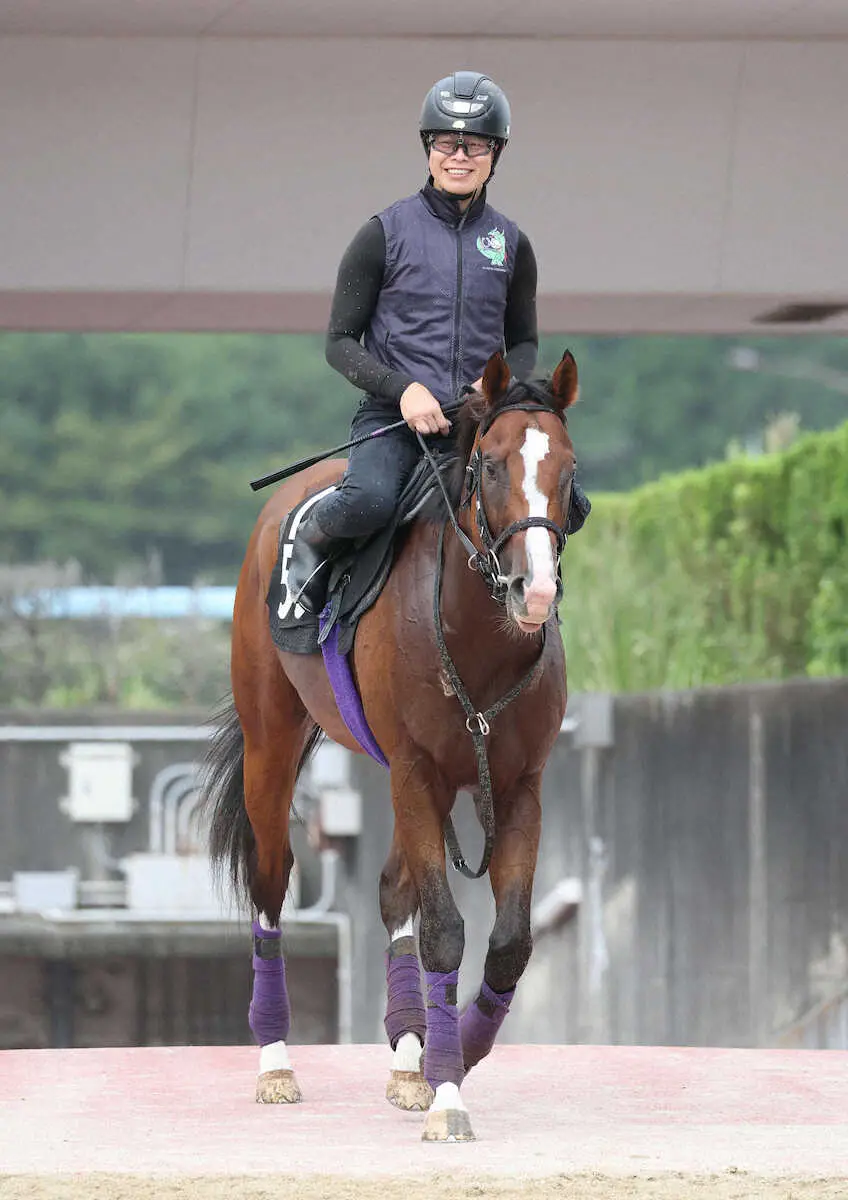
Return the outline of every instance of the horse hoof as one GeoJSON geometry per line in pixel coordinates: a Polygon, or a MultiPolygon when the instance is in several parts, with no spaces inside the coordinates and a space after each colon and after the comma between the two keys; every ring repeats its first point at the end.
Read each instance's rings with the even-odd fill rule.
{"type": "Polygon", "coordinates": [[[303,1099],[293,1071],[289,1069],[279,1069],[262,1073],[257,1077],[256,1096],[256,1102],[262,1104],[286,1104],[297,1103],[303,1099]]]}
{"type": "Polygon", "coordinates": [[[407,1111],[425,1111],[429,1109],[434,1097],[433,1090],[420,1071],[415,1072],[411,1071],[391,1070],[386,1090],[386,1097],[394,1106],[407,1111]]]}
{"type": "Polygon", "coordinates": [[[468,1112],[464,1110],[450,1109],[435,1110],[431,1109],[428,1113],[422,1134],[422,1141],[450,1143],[459,1142],[468,1142],[476,1140],[472,1129],[468,1112]]]}

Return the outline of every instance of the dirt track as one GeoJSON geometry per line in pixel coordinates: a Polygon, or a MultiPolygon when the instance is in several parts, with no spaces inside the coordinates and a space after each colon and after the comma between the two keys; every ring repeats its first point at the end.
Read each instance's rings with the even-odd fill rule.
{"type": "Polygon", "coordinates": [[[422,1182],[408,1179],[350,1179],[330,1177],[256,1176],[252,1177],[172,1178],[108,1175],[42,1176],[8,1176],[0,1179],[0,1200],[210,1200],[392,1200],[478,1200],[484,1196],[502,1200],[838,1200],[848,1198],[848,1178],[823,1180],[769,1179],[740,1172],[728,1172],[722,1175],[704,1176],[669,1174],[613,1178],[596,1175],[564,1175],[524,1182],[483,1177],[460,1182],[447,1176],[436,1176],[422,1182]]]}

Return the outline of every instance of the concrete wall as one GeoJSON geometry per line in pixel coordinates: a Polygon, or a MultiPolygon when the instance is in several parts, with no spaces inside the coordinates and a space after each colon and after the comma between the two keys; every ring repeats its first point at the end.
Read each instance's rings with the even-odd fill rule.
{"type": "MultiPolygon", "coordinates": [[[[613,698],[610,727],[605,727],[602,698],[574,696],[568,712],[577,727],[561,736],[545,775],[544,828],[534,899],[541,902],[564,878],[579,882],[582,900],[569,919],[540,936],[503,1034],[506,1041],[743,1045],[791,1042],[839,1044],[848,1027],[832,1005],[848,991],[848,679],[613,698]]],[[[209,1030],[194,1036],[233,1038],[243,1027],[242,992],[250,975],[247,926],[191,921],[165,929],[156,923],[43,929],[0,916],[0,973],[23,978],[22,957],[39,978],[69,962],[95,972],[101,992],[110,958],[122,962],[109,987],[137,992],[139,970],[155,983],[148,1005],[93,1021],[82,1012],[43,1009],[51,989],[39,983],[39,1008],[14,1007],[7,988],[0,1006],[0,1041],[20,1043],[23,1016],[42,1031],[78,1027],[78,1037],[132,1037],[139,1027],[180,1040],[190,1028],[209,1030]],[[163,1016],[161,996],[170,988],[177,1007],[197,969],[186,960],[216,958],[221,962],[220,1005],[230,1014],[216,1026],[208,1014],[191,1027],[186,1015],[163,1016]],[[163,964],[171,959],[175,976],[166,986],[163,964]]],[[[0,884],[16,870],[79,867],[83,877],[117,878],[98,861],[90,830],[70,823],[57,806],[66,784],[57,743],[0,743],[0,884]]],[[[352,917],[353,1040],[382,1041],[385,933],[379,919],[378,878],[390,844],[392,821],[386,774],[368,759],[351,758],[352,783],[364,796],[361,834],[335,840],[344,863],[336,906],[352,917]]],[[[292,926],[287,933],[296,1040],[326,1040],[336,1026],[335,938],[331,931],[292,926]]],[[[466,955],[461,973],[460,1000],[471,1000],[479,984],[494,911],[488,881],[466,881],[452,871],[451,884],[466,922],[466,955]]],[[[198,742],[141,743],[134,789],[142,807],[130,823],[111,832],[106,844],[113,857],[147,848],[147,790],[154,766],[200,752],[198,742]]],[[[293,824],[293,840],[303,879],[303,904],[316,899],[316,859],[303,825],[293,824]]],[[[480,852],[481,837],[468,797],[460,798],[456,825],[469,862],[480,852]]],[[[21,716],[0,714],[0,728],[21,716]]],[[[201,714],[185,714],[186,726],[201,714]]]]}
{"type": "MultiPolygon", "coordinates": [[[[0,328],[323,330],[340,253],[364,219],[423,182],[424,163],[415,132],[420,101],[432,81],[460,60],[481,65],[506,87],[514,108],[513,139],[491,194],[532,235],[540,261],[540,312],[544,327],[558,332],[749,329],[754,316],[787,299],[848,298],[848,257],[844,254],[848,180],[845,169],[846,41],[656,41],[543,39],[68,37],[4,37],[0,47],[0,328]]],[[[848,316],[828,322],[827,329],[848,329],[848,316]]]]}
{"type": "MultiPolygon", "coordinates": [[[[807,1011],[848,986],[848,679],[614,698],[612,747],[575,747],[581,736],[561,738],[546,772],[544,832],[534,895],[538,901],[565,877],[581,879],[583,898],[577,918],[540,938],[502,1036],[509,1041],[727,1045],[775,1044],[807,1011]]],[[[359,971],[355,996],[357,1037],[369,1041],[378,1035],[382,1018],[384,933],[379,923],[376,884],[392,829],[384,779],[369,763],[357,767],[362,788],[372,794],[363,834],[350,854],[351,896],[359,971]]],[[[461,976],[460,997],[470,1000],[479,984],[493,909],[488,885],[451,874],[451,883],[466,921],[466,957],[461,976]]],[[[459,826],[470,859],[480,841],[467,805],[459,826]]]]}
{"type": "MultiPolygon", "coordinates": [[[[210,910],[204,887],[179,890],[174,901],[154,896],[158,908],[125,908],[129,895],[120,860],[151,850],[151,799],[157,775],[169,767],[198,761],[205,746],[207,713],[158,714],[0,711],[0,1048],[243,1043],[252,1040],[246,1019],[251,983],[249,924],[234,912],[210,910]],[[93,822],[71,820],[62,803],[70,788],[65,752],[73,744],[113,746],[108,737],[129,743],[133,748],[132,787],[135,808],[128,820],[93,822]],[[11,882],[17,872],[63,872],[70,867],[79,872],[79,907],[66,911],[20,912],[11,882]],[[190,904],[195,911],[180,911],[180,904],[190,904]]],[[[292,1039],[303,1044],[335,1041],[340,1022],[337,932],[318,921],[288,926],[286,937],[292,1006],[292,1039]]],[[[318,863],[308,850],[302,826],[292,830],[299,863],[302,903],[309,904],[316,896],[318,863]]],[[[178,781],[177,795],[190,805],[195,795],[188,776],[178,781]]],[[[160,881],[164,890],[170,873],[166,869],[160,881]]]]}
{"type": "Polygon", "coordinates": [[[627,921],[610,931],[626,942],[629,923],[633,936],[632,960],[612,958],[605,996],[612,1040],[745,1044],[770,1043],[787,1024],[848,980],[848,865],[839,848],[848,845],[848,753],[845,734],[848,711],[848,680],[720,690],[681,697],[623,700],[616,704],[616,749],[602,771],[597,828],[611,852],[603,893],[606,913],[629,891],[634,895],[627,921]]]}

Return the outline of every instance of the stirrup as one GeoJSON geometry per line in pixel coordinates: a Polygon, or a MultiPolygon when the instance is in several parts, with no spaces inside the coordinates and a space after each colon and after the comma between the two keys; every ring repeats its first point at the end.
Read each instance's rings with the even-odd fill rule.
{"type": "MultiPolygon", "coordinates": [[[[324,559],[316,566],[293,598],[293,606],[299,605],[311,615],[317,616],[323,607],[323,601],[320,605],[315,605],[312,598],[308,594],[310,587],[316,579],[320,572],[331,565],[330,557],[324,559]]],[[[326,594],[322,599],[326,601],[326,594]]]]}

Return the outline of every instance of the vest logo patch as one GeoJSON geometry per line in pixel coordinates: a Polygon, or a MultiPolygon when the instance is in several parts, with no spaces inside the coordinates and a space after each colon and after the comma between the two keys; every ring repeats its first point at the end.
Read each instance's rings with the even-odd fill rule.
{"type": "Polygon", "coordinates": [[[506,242],[505,231],[494,228],[484,235],[478,236],[476,243],[478,251],[489,259],[493,267],[503,267],[506,259],[506,242]]]}

